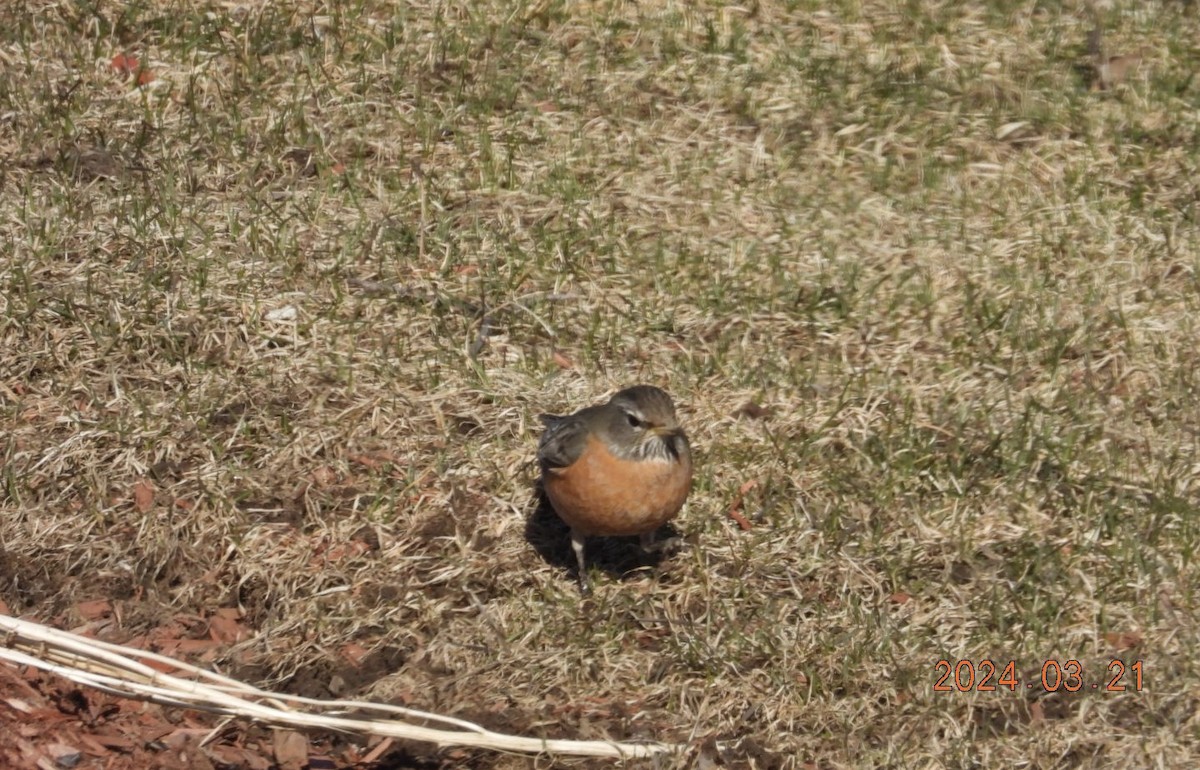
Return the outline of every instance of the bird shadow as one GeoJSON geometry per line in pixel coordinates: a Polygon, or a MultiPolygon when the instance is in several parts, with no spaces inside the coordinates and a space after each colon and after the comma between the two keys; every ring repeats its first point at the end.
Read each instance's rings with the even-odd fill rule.
{"type": "MultiPolygon", "coordinates": [[[[570,529],[554,510],[538,480],[535,484],[530,504],[534,509],[525,522],[525,539],[547,564],[565,570],[572,579],[578,580],[578,567],[570,541],[570,529]]],[[[641,549],[639,536],[625,537],[588,537],[586,545],[586,562],[588,569],[597,568],[609,578],[624,581],[644,575],[646,571],[657,572],[657,568],[670,553],[669,549],[646,552],[641,549]]],[[[656,543],[679,538],[681,533],[669,522],[655,532],[656,543]]]]}

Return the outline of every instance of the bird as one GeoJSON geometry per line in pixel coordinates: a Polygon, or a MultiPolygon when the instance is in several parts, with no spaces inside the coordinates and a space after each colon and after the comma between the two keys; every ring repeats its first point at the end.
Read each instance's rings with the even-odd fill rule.
{"type": "Polygon", "coordinates": [[[652,385],[637,385],[617,391],[609,400],[565,416],[549,414],[538,415],[544,426],[537,452],[543,490],[555,512],[569,526],[572,547],[578,564],[578,579],[582,594],[591,593],[585,567],[585,542],[587,537],[640,535],[643,551],[655,551],[653,533],[680,511],[692,487],[693,465],[690,443],[676,416],[674,403],[666,392],[652,385]]]}

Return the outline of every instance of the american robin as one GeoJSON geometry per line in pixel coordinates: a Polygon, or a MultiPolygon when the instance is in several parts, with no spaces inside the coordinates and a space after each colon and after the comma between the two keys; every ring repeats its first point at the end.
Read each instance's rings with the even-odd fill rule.
{"type": "Polygon", "coordinates": [[[589,536],[613,536],[640,535],[643,549],[652,550],[653,532],[677,514],[691,490],[692,464],[689,441],[678,422],[672,400],[661,388],[641,384],[617,392],[607,403],[594,405],[567,416],[539,415],[546,427],[539,441],[538,455],[544,490],[555,511],[571,529],[572,547],[578,561],[580,586],[585,594],[589,591],[585,570],[585,538],[589,536]]]}

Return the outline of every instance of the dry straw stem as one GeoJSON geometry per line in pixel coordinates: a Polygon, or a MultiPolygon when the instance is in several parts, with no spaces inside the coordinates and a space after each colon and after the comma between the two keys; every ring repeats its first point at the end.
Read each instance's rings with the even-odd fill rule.
{"type": "Polygon", "coordinates": [[[441,746],[459,746],[535,754],[543,753],[591,757],[640,758],[681,750],[680,746],[658,743],[635,744],[598,741],[545,740],[495,733],[471,722],[391,705],[354,701],[324,701],[278,693],[272,693],[162,655],[91,639],[9,616],[0,616],[0,627],[5,633],[0,658],[18,666],[29,666],[58,675],[76,683],[119,696],[229,716],[237,716],[280,727],[320,729],[431,742],[441,746]],[[340,716],[353,710],[394,714],[454,726],[459,730],[436,729],[385,718],[340,716]],[[186,679],[159,671],[138,658],[172,668],[197,679],[186,679]],[[322,710],[328,713],[292,710],[288,703],[322,710]]]}

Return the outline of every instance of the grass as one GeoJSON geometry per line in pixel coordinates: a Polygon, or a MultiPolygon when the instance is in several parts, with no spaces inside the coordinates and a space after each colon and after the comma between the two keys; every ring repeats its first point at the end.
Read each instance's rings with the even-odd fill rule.
{"type": "MultiPolygon", "coordinates": [[[[353,692],[545,737],[712,739],[731,767],[876,766],[1186,767],[1200,755],[1197,678],[1197,355],[1197,17],[1188,4],[1115,2],[1098,9],[1109,51],[1143,51],[1139,74],[1110,91],[1090,89],[1085,41],[1094,19],[1082,3],[536,3],[227,5],[145,0],[127,5],[35,3],[0,12],[0,448],[0,597],[17,613],[72,628],[78,601],[117,599],[123,635],[141,633],[168,618],[237,605],[256,634],[215,661],[226,671],[309,694],[353,692]],[[656,570],[604,576],[584,602],[563,566],[570,555],[562,532],[533,515],[536,413],[576,409],[634,381],[662,385],[676,397],[699,457],[697,487],[676,526],[688,545],[656,570]],[[1142,693],[933,692],[937,662],[989,658],[1037,674],[1045,660],[1079,659],[1096,682],[1111,659],[1145,662],[1142,693]],[[743,532],[727,514],[747,481],[743,510],[754,526],[743,532]],[[121,51],[139,57],[128,74],[110,62],[121,51]]],[[[527,760],[477,754],[471,767],[523,767],[527,760]]]]}

